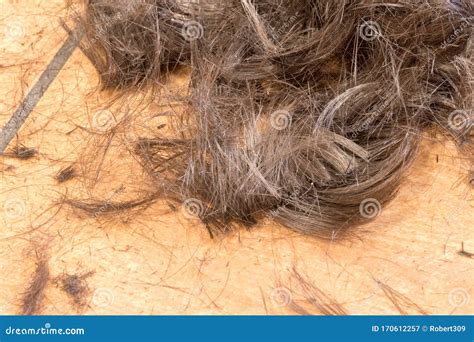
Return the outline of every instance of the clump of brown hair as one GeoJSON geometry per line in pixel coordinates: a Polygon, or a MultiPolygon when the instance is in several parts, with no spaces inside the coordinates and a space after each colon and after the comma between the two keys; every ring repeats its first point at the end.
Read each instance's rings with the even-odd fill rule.
{"type": "Polygon", "coordinates": [[[4,153],[5,156],[17,159],[24,160],[28,160],[33,158],[37,156],[38,152],[36,149],[28,147],[21,145],[17,145],[9,152],[4,153]]]}
{"type": "Polygon", "coordinates": [[[21,315],[32,315],[37,314],[41,309],[42,304],[44,297],[44,293],[49,281],[50,275],[48,260],[45,255],[39,255],[37,260],[36,267],[31,280],[26,290],[22,295],[21,304],[21,315]]]}
{"type": "Polygon", "coordinates": [[[155,179],[156,191],[161,197],[193,204],[196,213],[212,232],[226,232],[234,223],[253,224],[260,218],[268,216],[294,230],[311,235],[332,236],[374,216],[395,194],[402,178],[415,156],[423,132],[432,128],[440,128],[451,135],[467,153],[472,153],[473,58],[472,29],[474,6],[470,0],[443,1],[439,0],[340,1],[336,0],[234,0],[230,1],[140,0],[134,1],[88,0],[85,13],[80,19],[87,32],[83,48],[99,72],[104,89],[151,88],[164,82],[164,76],[178,67],[190,68],[189,92],[181,99],[186,109],[169,117],[171,132],[156,131],[154,138],[138,139],[135,151],[141,158],[144,166],[155,179]]]}

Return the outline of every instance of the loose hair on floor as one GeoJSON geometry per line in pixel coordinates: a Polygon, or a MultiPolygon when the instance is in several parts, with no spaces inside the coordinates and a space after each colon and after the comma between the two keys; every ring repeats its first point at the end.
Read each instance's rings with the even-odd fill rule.
{"type": "Polygon", "coordinates": [[[225,233],[237,225],[253,226],[261,218],[268,217],[298,232],[314,236],[333,237],[376,216],[381,207],[394,197],[402,179],[416,155],[423,133],[435,129],[449,134],[472,161],[473,83],[473,56],[472,29],[474,6],[471,0],[229,0],[88,0],[75,17],[86,33],[81,48],[97,69],[103,89],[126,93],[149,88],[158,97],[168,75],[178,70],[189,70],[190,80],[185,94],[177,99],[185,109],[168,116],[167,130],[157,129],[153,137],[137,137],[134,150],[154,182],[153,196],[184,203],[197,215],[212,233],[225,233]]]}

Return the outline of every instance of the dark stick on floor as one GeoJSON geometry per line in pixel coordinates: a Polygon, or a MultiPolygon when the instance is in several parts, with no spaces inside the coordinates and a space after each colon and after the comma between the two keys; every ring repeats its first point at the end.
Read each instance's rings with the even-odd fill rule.
{"type": "Polygon", "coordinates": [[[5,126],[0,131],[0,155],[2,155],[6,148],[25,122],[29,115],[38,103],[47,90],[59,73],[71,56],[77,46],[78,46],[83,34],[82,30],[78,28],[69,33],[67,40],[63,44],[52,60],[41,75],[39,79],[32,88],[5,126]]]}

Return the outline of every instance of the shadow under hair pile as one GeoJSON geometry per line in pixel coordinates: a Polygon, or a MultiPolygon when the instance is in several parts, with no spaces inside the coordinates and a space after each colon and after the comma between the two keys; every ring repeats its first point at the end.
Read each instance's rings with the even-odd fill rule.
{"type": "Polygon", "coordinates": [[[402,178],[416,155],[424,131],[436,128],[449,133],[472,161],[473,58],[472,29],[474,6],[471,0],[229,0],[89,0],[76,18],[86,33],[81,47],[99,73],[103,89],[124,92],[150,89],[157,97],[169,74],[179,69],[189,70],[190,76],[187,92],[178,99],[185,109],[168,116],[167,130],[157,129],[152,137],[136,137],[134,151],[154,181],[153,196],[182,203],[191,200],[197,203],[199,217],[212,233],[224,233],[236,225],[253,226],[260,218],[269,217],[295,231],[315,236],[335,236],[364,221],[395,195],[402,178]]]}

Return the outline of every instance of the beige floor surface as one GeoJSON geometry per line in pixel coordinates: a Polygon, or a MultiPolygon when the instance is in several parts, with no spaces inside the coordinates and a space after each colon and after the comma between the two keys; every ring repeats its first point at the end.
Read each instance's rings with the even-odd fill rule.
{"type": "MultiPolygon", "coordinates": [[[[26,161],[0,156],[0,315],[25,313],[25,294],[40,270],[50,270],[44,279],[45,293],[28,311],[40,314],[288,314],[304,313],[317,314],[334,312],[354,314],[474,314],[474,259],[467,253],[474,252],[473,195],[468,179],[469,166],[449,141],[427,138],[396,199],[384,208],[377,218],[355,232],[357,237],[346,241],[324,241],[301,236],[268,222],[262,223],[255,229],[212,240],[200,223],[159,203],[136,215],[112,218],[102,215],[92,220],[65,206],[58,205],[64,195],[79,198],[87,194],[83,185],[94,166],[79,158],[85,147],[101,137],[94,130],[94,118],[107,96],[96,92],[97,79],[93,69],[80,51],[76,52],[30,117],[11,147],[19,144],[37,149],[39,155],[26,161]],[[60,185],[54,178],[58,171],[72,163],[78,165],[82,176],[60,185]],[[79,295],[67,291],[66,284],[76,285],[79,295]],[[465,252],[460,254],[463,243],[465,252]]],[[[66,35],[59,22],[64,12],[64,2],[57,0],[0,0],[0,125],[5,122],[63,41],[66,35]]],[[[94,194],[133,195],[141,179],[136,164],[113,149],[111,153],[117,153],[100,177],[104,188],[95,190],[94,194]]],[[[183,84],[179,74],[170,84],[183,84]]],[[[157,105],[157,110],[167,110],[157,105]]]]}

